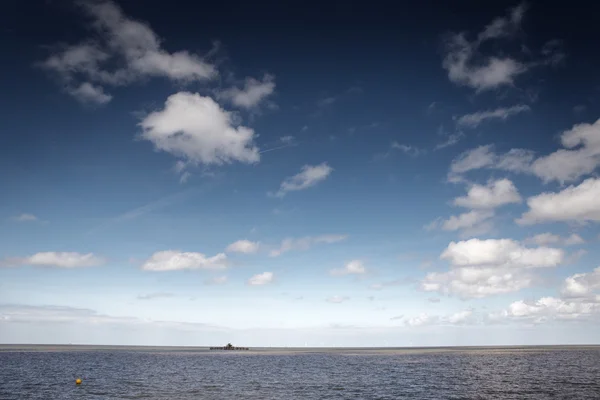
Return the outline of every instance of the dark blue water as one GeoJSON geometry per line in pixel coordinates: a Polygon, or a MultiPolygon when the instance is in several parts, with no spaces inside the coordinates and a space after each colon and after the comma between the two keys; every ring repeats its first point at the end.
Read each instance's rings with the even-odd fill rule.
{"type": "Polygon", "coordinates": [[[279,354],[266,352],[261,354],[193,352],[128,351],[86,351],[42,352],[0,351],[0,399],[293,399],[578,399],[600,399],[600,348],[574,349],[557,348],[540,350],[476,350],[428,352],[393,351],[377,353],[365,351],[299,353],[279,354]],[[75,386],[76,377],[83,377],[83,385],[75,386]]]}

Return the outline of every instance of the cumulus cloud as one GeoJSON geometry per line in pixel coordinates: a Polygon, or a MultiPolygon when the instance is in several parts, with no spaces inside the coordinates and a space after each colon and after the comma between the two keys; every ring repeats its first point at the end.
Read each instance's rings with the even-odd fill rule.
{"type": "Polygon", "coordinates": [[[266,73],[261,81],[250,77],[246,78],[243,88],[233,87],[222,91],[218,93],[218,97],[228,101],[235,106],[247,109],[251,109],[256,107],[268,97],[274,93],[275,87],[274,77],[266,73]]]}
{"type": "Polygon", "coordinates": [[[556,193],[549,192],[541,194],[528,198],[527,204],[529,208],[516,222],[522,225],[527,225],[546,222],[576,222],[580,223],[589,222],[600,222],[600,183],[600,179],[593,178],[589,178],[577,186],[570,186],[556,193]]]}
{"type": "Polygon", "coordinates": [[[536,278],[535,271],[542,268],[556,267],[564,261],[564,250],[546,247],[528,248],[517,242],[510,239],[491,239],[485,240],[471,239],[466,241],[451,242],[439,258],[450,262],[450,270],[446,272],[434,272],[427,274],[421,283],[421,288],[426,291],[433,291],[450,295],[456,295],[462,298],[480,298],[492,295],[517,291],[531,286],[536,278]]]}
{"type": "Polygon", "coordinates": [[[493,228],[492,219],[495,214],[494,209],[503,205],[521,202],[521,198],[514,184],[509,179],[499,179],[501,180],[491,181],[484,185],[472,184],[468,190],[467,195],[454,199],[453,205],[472,209],[471,211],[456,215],[450,216],[447,220],[438,219],[427,225],[426,230],[440,228],[447,231],[462,231],[462,236],[472,236],[487,233],[493,228]]]}
{"type": "Polygon", "coordinates": [[[507,179],[499,179],[501,180],[491,181],[485,186],[476,184],[471,185],[466,196],[456,198],[453,203],[458,206],[475,209],[492,209],[504,205],[514,203],[520,203],[522,199],[513,183],[507,179]]]}
{"type": "Polygon", "coordinates": [[[101,265],[106,261],[92,253],[83,254],[75,252],[39,252],[27,257],[19,258],[9,258],[0,263],[1,265],[12,266],[18,266],[23,265],[49,267],[62,268],[79,268],[96,266],[101,265]]]}
{"type": "Polygon", "coordinates": [[[287,178],[282,182],[279,190],[275,194],[276,197],[284,197],[289,192],[303,190],[307,189],[325,180],[330,175],[333,170],[326,162],[314,166],[308,165],[303,166],[298,174],[292,176],[287,178]]]}
{"type": "Polygon", "coordinates": [[[554,234],[548,232],[544,233],[538,234],[524,240],[527,243],[532,243],[536,244],[540,246],[544,246],[553,244],[556,245],[564,245],[569,246],[581,244],[585,243],[585,241],[582,237],[577,234],[573,233],[569,237],[564,238],[559,235],[554,234]]]}
{"type": "Polygon", "coordinates": [[[538,158],[532,165],[532,172],[537,176],[541,178],[544,182],[557,181],[562,184],[575,181],[580,178],[593,172],[600,166],[600,118],[595,123],[591,124],[587,123],[578,124],[561,134],[561,142],[565,149],[561,149],[546,156],[538,158]]]}
{"type": "Polygon", "coordinates": [[[588,319],[600,315],[600,274],[600,266],[592,271],[584,273],[577,273],[566,278],[563,284],[560,297],[547,296],[534,301],[526,300],[521,300],[511,303],[508,308],[498,313],[494,313],[490,316],[497,321],[522,321],[536,323],[542,323],[554,320],[575,320],[588,319]]]}
{"type": "MultiPolygon", "coordinates": [[[[581,273],[575,274],[566,278],[561,292],[565,297],[572,298],[586,298],[595,297],[594,293],[600,290],[600,267],[596,267],[593,271],[586,273],[581,273]]],[[[600,302],[600,298],[596,300],[600,302]]]]}
{"type": "Polygon", "coordinates": [[[254,163],[260,160],[259,150],[254,144],[255,135],[253,130],[247,127],[235,124],[233,115],[223,109],[211,98],[188,92],[179,92],[168,97],[163,109],[150,113],[139,124],[143,130],[141,137],[153,143],[157,150],[162,150],[193,164],[218,165],[235,161],[246,163],[254,163]]]}
{"type": "Polygon", "coordinates": [[[38,64],[43,68],[57,74],[66,85],[66,91],[80,100],[100,104],[108,102],[112,97],[104,92],[103,87],[94,84],[117,86],[124,85],[150,77],[163,77],[180,82],[187,82],[212,79],[218,75],[216,68],[201,57],[184,50],[172,53],[168,52],[161,47],[161,40],[147,24],[125,16],[120,8],[113,1],[98,1],[84,0],[77,3],[79,7],[91,21],[87,26],[93,31],[91,37],[78,44],[55,46],[55,51],[44,61],[38,64]]]}
{"type": "Polygon", "coordinates": [[[344,235],[328,234],[330,235],[310,236],[299,238],[287,238],[283,240],[279,248],[271,250],[269,254],[272,257],[276,257],[293,250],[300,251],[304,251],[309,249],[316,244],[330,244],[340,242],[346,240],[348,236],[344,235]]]}
{"type": "Polygon", "coordinates": [[[239,240],[227,246],[226,251],[227,252],[250,254],[256,253],[259,250],[260,244],[259,242],[253,242],[245,239],[243,240],[239,240]]]}
{"type": "Polygon", "coordinates": [[[274,275],[272,272],[262,272],[264,273],[257,274],[253,276],[248,280],[248,284],[252,286],[256,286],[269,284],[273,281],[274,275]]]}
{"type": "Polygon", "coordinates": [[[331,275],[337,276],[357,274],[365,274],[367,271],[362,261],[360,260],[353,260],[345,264],[344,268],[333,269],[330,271],[331,275]]]}
{"type": "Polygon", "coordinates": [[[21,222],[33,222],[38,220],[38,219],[35,215],[28,213],[25,213],[21,214],[12,218],[14,221],[21,222]]]}
{"type": "Polygon", "coordinates": [[[337,304],[344,302],[350,299],[348,298],[350,297],[343,296],[339,296],[335,295],[337,296],[333,296],[326,299],[327,302],[337,304]]]}
{"type": "Polygon", "coordinates": [[[220,253],[212,257],[208,257],[202,253],[194,252],[182,252],[174,250],[161,251],[156,252],[142,264],[141,269],[148,271],[167,271],[203,269],[208,270],[216,270],[228,268],[227,257],[224,253],[220,253]]]}
{"type": "Polygon", "coordinates": [[[526,111],[530,111],[530,107],[526,105],[518,105],[506,108],[499,108],[492,110],[482,111],[461,116],[457,121],[457,126],[465,128],[475,128],[485,121],[488,120],[498,119],[504,121],[510,117],[526,111]]]}

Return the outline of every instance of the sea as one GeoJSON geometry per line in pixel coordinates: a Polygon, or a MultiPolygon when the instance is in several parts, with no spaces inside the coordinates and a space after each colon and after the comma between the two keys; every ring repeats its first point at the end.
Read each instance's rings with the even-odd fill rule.
{"type": "Polygon", "coordinates": [[[185,348],[82,346],[29,346],[1,345],[0,350],[0,399],[209,399],[213,400],[272,399],[436,399],[600,399],[600,346],[491,347],[360,349],[254,349],[248,351],[212,351],[206,348],[185,348]],[[77,378],[83,379],[80,385],[74,384],[77,378]]]}

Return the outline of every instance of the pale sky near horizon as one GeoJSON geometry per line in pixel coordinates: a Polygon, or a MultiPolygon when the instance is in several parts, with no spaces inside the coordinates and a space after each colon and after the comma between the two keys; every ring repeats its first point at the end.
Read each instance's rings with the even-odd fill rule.
{"type": "Polygon", "coordinates": [[[276,3],[196,5],[187,2],[152,0],[141,6],[130,0],[35,1],[25,5],[14,0],[3,17],[5,58],[3,72],[0,165],[0,343],[57,343],[155,345],[332,346],[402,346],[600,343],[600,69],[594,13],[575,6],[568,9],[539,2],[460,2],[443,8],[430,0],[403,10],[378,2],[312,6],[276,3]]]}

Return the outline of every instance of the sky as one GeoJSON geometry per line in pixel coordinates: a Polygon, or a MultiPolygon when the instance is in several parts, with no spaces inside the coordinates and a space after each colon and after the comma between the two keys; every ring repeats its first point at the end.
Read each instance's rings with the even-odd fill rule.
{"type": "Polygon", "coordinates": [[[412,346],[560,344],[600,344],[600,59],[596,46],[600,31],[588,2],[568,8],[545,2],[456,2],[451,5],[427,1],[405,8],[382,2],[279,2],[199,4],[184,1],[82,0],[10,2],[1,17],[3,51],[0,132],[0,343],[51,343],[147,345],[334,346],[412,346]]]}

